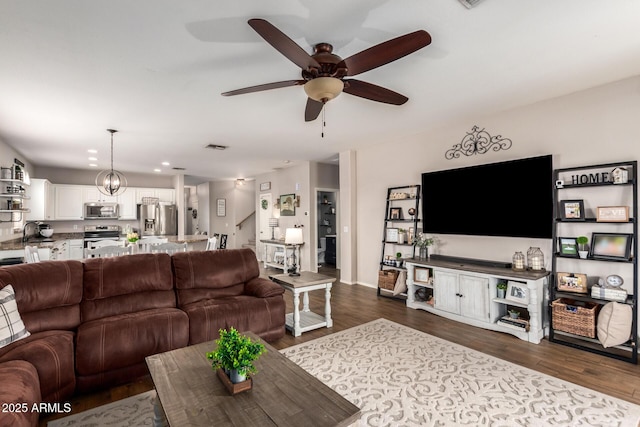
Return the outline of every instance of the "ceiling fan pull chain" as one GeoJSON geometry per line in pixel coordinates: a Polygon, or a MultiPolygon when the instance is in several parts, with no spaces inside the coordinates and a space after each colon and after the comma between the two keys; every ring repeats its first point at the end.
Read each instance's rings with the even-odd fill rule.
{"type": "Polygon", "coordinates": [[[326,103],[323,103],[322,114],[322,124],[321,133],[321,137],[324,138],[324,130],[326,126],[325,114],[326,108],[326,103]]]}

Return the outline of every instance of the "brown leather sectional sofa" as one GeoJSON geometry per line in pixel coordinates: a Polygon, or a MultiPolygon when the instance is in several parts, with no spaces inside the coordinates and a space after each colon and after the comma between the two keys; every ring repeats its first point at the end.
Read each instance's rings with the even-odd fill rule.
{"type": "MultiPolygon", "coordinates": [[[[11,284],[15,290],[18,309],[30,336],[0,348],[0,398],[2,402],[64,402],[76,392],[85,392],[125,383],[146,374],[145,356],[218,338],[218,329],[232,326],[241,331],[252,331],[267,341],[274,341],[284,335],[285,307],[282,288],[268,280],[260,277],[257,259],[251,249],[230,250],[185,252],[174,254],[144,254],[107,258],[96,258],[83,261],[48,261],[10,266],[0,268],[0,288],[11,284]]],[[[0,413],[0,426],[36,425],[38,416],[28,411],[24,413],[0,413]]]]}

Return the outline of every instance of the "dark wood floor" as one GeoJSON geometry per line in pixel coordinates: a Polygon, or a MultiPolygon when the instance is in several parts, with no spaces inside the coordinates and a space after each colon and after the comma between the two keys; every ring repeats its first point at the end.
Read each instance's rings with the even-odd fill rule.
{"type": "MultiPolygon", "coordinates": [[[[550,375],[635,403],[640,405],[640,366],[604,357],[552,343],[545,339],[538,345],[528,343],[510,335],[469,326],[419,310],[407,309],[403,301],[376,296],[376,290],[364,286],[336,283],[332,290],[331,300],[333,327],[314,330],[295,338],[288,332],[283,338],[271,344],[278,350],[380,318],[385,318],[516,364],[550,375]]],[[[153,387],[149,377],[133,383],[90,395],[79,396],[71,400],[73,413],[88,409],[149,390],[153,387]]],[[[318,291],[310,293],[310,305],[313,312],[324,313],[324,292],[318,291]]],[[[324,274],[335,275],[337,270],[326,268],[319,270],[324,274]]],[[[291,295],[286,293],[287,307],[291,310],[292,300],[291,295]]],[[[278,274],[277,270],[266,270],[263,274],[278,274]]],[[[41,420],[41,426],[46,426],[46,422],[54,417],[41,420]]]]}

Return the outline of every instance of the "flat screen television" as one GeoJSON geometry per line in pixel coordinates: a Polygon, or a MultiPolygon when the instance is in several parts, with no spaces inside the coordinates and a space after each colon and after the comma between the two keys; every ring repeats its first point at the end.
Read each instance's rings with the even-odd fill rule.
{"type": "Polygon", "coordinates": [[[423,231],[427,233],[540,238],[551,239],[553,220],[553,184],[552,155],[542,156],[454,169],[422,173],[422,197],[423,231]]]}

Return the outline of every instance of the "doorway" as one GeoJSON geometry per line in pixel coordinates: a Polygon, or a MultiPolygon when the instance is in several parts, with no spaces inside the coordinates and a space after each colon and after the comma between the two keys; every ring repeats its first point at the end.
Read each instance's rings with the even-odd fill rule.
{"type": "Polygon", "coordinates": [[[259,200],[258,229],[258,239],[256,243],[256,249],[259,260],[264,260],[265,252],[265,247],[261,240],[271,239],[272,232],[269,226],[269,219],[274,217],[274,211],[272,203],[272,197],[271,193],[260,194],[259,200]]]}
{"type": "Polygon", "coordinates": [[[337,230],[339,225],[338,212],[338,191],[334,189],[316,189],[316,209],[317,227],[316,234],[317,238],[316,247],[316,261],[318,268],[322,267],[339,268],[339,257],[337,251],[339,247],[337,230]]]}

